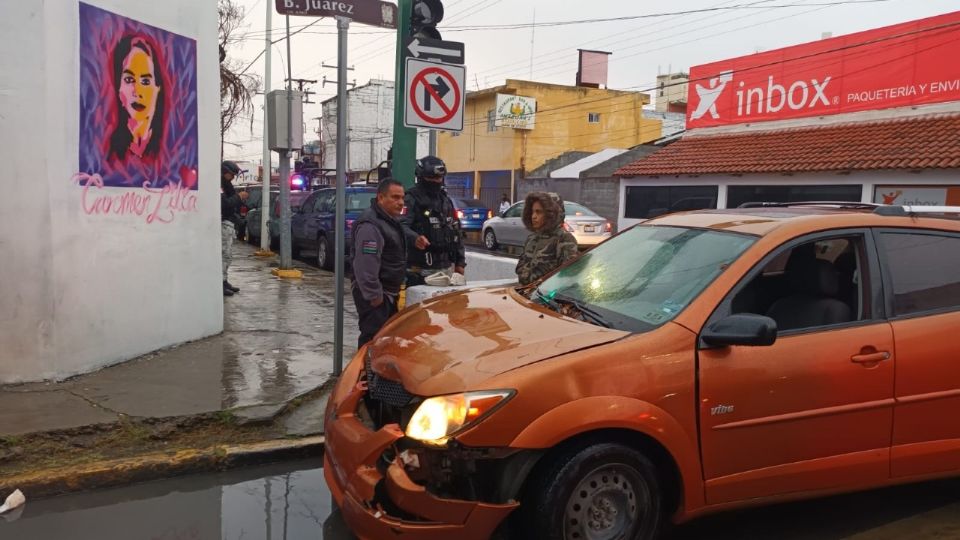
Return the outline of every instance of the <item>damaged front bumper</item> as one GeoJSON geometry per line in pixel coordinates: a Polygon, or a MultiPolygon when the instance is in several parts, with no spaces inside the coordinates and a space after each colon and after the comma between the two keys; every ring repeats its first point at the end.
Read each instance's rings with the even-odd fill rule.
{"type": "MultiPolygon", "coordinates": [[[[333,395],[325,429],[326,441],[324,472],[327,483],[347,523],[357,536],[365,540],[380,540],[395,538],[418,540],[448,539],[469,540],[487,540],[501,523],[519,504],[494,504],[475,501],[445,499],[434,495],[411,479],[399,457],[383,465],[380,458],[405,436],[399,425],[387,425],[377,431],[371,430],[356,416],[364,391],[354,385],[338,388],[344,395],[333,395]]],[[[353,368],[344,373],[344,381],[357,381],[359,368],[353,368]]]]}

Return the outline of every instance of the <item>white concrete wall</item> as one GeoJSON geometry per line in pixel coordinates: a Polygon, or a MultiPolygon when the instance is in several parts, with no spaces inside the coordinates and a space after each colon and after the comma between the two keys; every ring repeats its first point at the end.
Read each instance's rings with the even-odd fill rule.
{"type": "Polygon", "coordinates": [[[637,177],[620,179],[620,212],[618,226],[621,231],[645,220],[626,219],[626,187],[634,186],[719,186],[718,199],[718,208],[727,208],[728,187],[739,185],[859,185],[863,186],[861,202],[873,203],[876,186],[960,186],[960,170],[921,170],[916,172],[898,171],[858,171],[847,174],[827,173],[795,174],[791,175],[777,174],[755,174],[738,176],[726,175],[713,175],[670,177],[637,177]]]}
{"type": "MultiPolygon", "coordinates": [[[[0,383],[62,378],[120,362],[158,349],[221,332],[223,323],[220,260],[217,9],[215,0],[166,0],[162,2],[131,2],[127,0],[90,0],[88,4],[197,40],[199,168],[195,211],[177,213],[171,223],[147,223],[144,215],[88,215],[82,208],[83,189],[71,180],[78,168],[79,140],[79,9],[77,0],[32,0],[0,2],[0,161],[3,165],[3,210],[0,214],[0,383]]],[[[103,187],[93,194],[117,196],[140,189],[103,187]]]]}

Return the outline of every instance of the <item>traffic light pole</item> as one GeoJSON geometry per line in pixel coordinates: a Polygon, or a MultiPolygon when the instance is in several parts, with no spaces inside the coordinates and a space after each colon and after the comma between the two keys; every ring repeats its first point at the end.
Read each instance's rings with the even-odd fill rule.
{"type": "Polygon", "coordinates": [[[417,133],[416,129],[404,127],[404,116],[406,108],[406,82],[404,45],[410,36],[411,32],[411,22],[414,0],[398,0],[398,24],[396,56],[395,97],[395,110],[393,144],[392,176],[408,188],[414,185],[414,174],[417,146],[417,133]]]}

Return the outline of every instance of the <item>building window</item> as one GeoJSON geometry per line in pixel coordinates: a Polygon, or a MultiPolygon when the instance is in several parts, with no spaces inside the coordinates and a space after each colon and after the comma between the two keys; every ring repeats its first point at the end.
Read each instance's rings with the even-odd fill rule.
{"type": "Polygon", "coordinates": [[[858,202],[862,200],[863,187],[859,185],[764,185],[760,186],[729,186],[728,191],[728,197],[727,208],[738,208],[745,204],[767,202],[785,203],[794,202],[828,201],[839,202],[858,202]]]}
{"type": "Polygon", "coordinates": [[[659,97],[664,97],[665,93],[665,83],[661,81],[660,86],[659,93],[659,97]]]}
{"type": "Polygon", "coordinates": [[[650,219],[674,212],[716,208],[719,186],[631,186],[626,188],[625,217],[629,219],[650,219]]]}
{"type": "Polygon", "coordinates": [[[588,113],[588,123],[593,124],[599,124],[600,122],[600,113],[588,113]]]}
{"type": "Polygon", "coordinates": [[[490,132],[494,132],[498,131],[496,124],[496,115],[495,110],[489,110],[487,114],[487,118],[488,122],[487,131],[490,132]]]}
{"type": "Polygon", "coordinates": [[[960,237],[923,233],[883,233],[881,250],[885,252],[892,279],[895,316],[904,316],[926,312],[946,310],[955,311],[960,309],[960,277],[956,270],[960,265],[960,237]]]}

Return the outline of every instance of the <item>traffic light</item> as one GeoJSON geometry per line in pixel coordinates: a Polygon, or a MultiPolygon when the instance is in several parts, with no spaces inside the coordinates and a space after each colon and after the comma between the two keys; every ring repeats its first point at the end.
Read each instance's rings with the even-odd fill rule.
{"type": "Polygon", "coordinates": [[[444,9],[441,0],[414,0],[411,21],[411,37],[426,38],[439,40],[443,38],[436,27],[443,19],[444,15],[444,9]]]}

